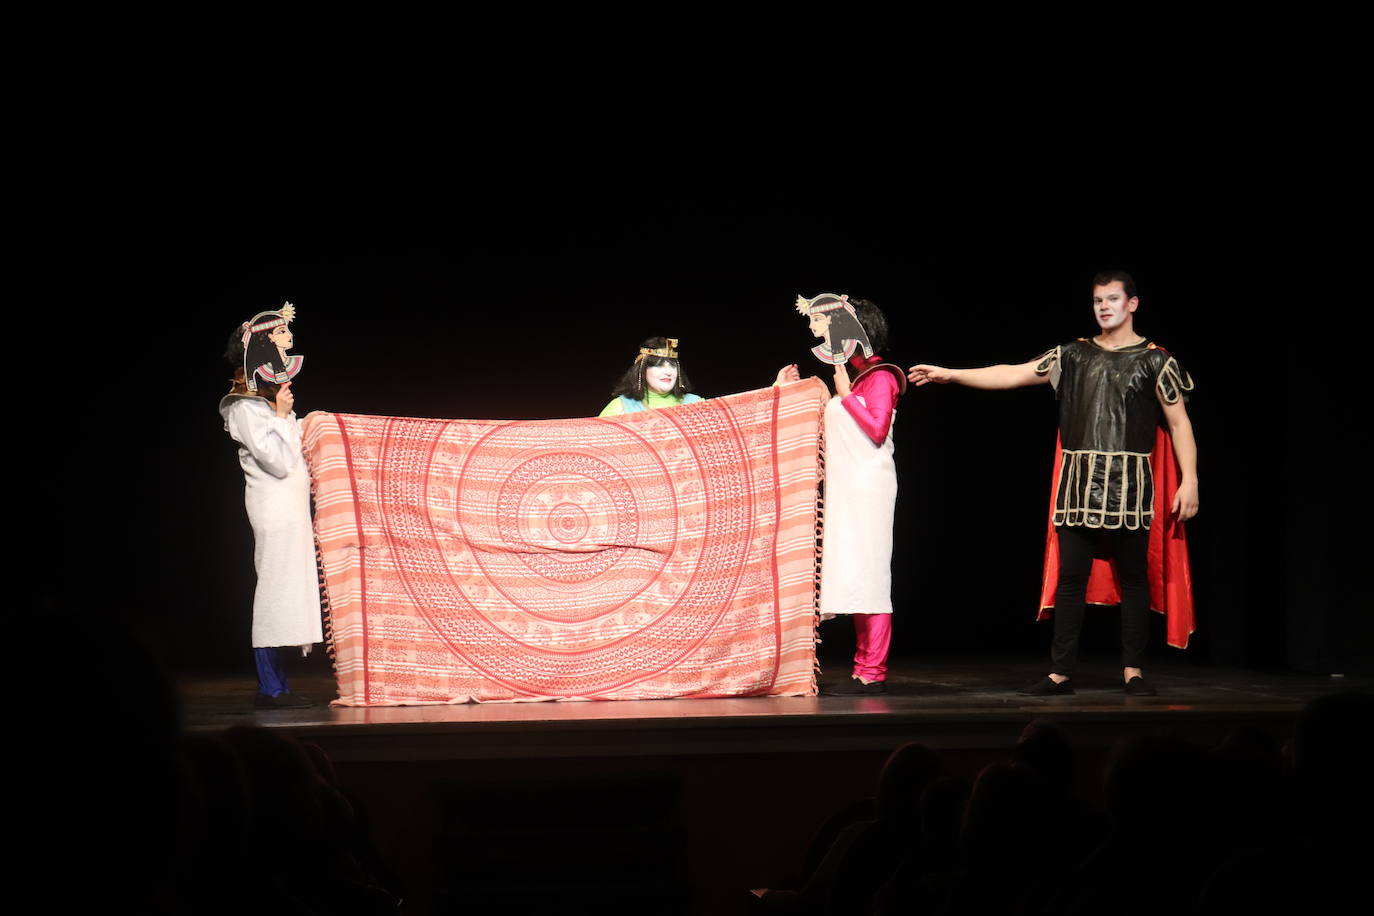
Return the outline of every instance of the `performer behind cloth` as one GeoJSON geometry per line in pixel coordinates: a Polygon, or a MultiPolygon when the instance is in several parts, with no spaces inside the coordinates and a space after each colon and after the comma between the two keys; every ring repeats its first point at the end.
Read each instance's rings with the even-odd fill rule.
{"type": "Polygon", "coordinates": [[[1194,383],[1169,352],[1135,333],[1132,319],[1140,303],[1133,279],[1123,271],[1106,271],[1093,277],[1092,298],[1099,334],[1056,347],[1025,364],[954,370],[927,364],[912,366],[908,378],[917,385],[952,382],[981,389],[1003,389],[1050,383],[1059,401],[1060,453],[1056,463],[1041,616],[1052,606],[1054,623],[1050,673],[1018,691],[1028,695],[1072,694],[1085,603],[1121,603],[1123,686],[1129,695],[1155,695],[1156,689],[1144,678],[1142,667],[1148,639],[1148,612],[1152,604],[1169,616],[1170,643],[1184,647],[1192,627],[1192,607],[1182,523],[1196,515],[1199,505],[1195,437],[1183,402],[1194,383]]]}
{"type": "Polygon", "coordinates": [[[678,356],[678,342],[677,338],[651,337],[643,342],[634,361],[621,378],[612,393],[616,396],[598,415],[606,417],[652,409],[660,409],[702,401],[701,397],[693,393],[691,383],[681,368],[678,356]]]}
{"type": "Polygon", "coordinates": [[[311,699],[291,691],[280,663],[278,647],[299,647],[303,656],[322,639],[319,589],[310,508],[310,486],[291,386],[303,363],[303,356],[287,354],[294,341],[289,326],[296,314],[289,301],[278,311],[261,311],[232,331],[225,356],[235,366],[232,390],[219,402],[226,432],[239,444],[239,460],[245,476],[245,504],[254,536],[254,564],[257,576],[253,610],[252,642],[258,675],[257,707],[274,708],[310,706],[311,699]]]}
{"type": "MultiPolygon", "coordinates": [[[[634,361],[624,374],[612,392],[616,396],[597,416],[607,417],[653,409],[661,409],[702,401],[701,397],[693,393],[691,383],[681,368],[678,352],[678,338],[651,337],[643,342],[634,361]]],[[[800,376],[794,364],[779,371],[775,384],[798,380],[800,376]]]]}
{"type": "Polygon", "coordinates": [[[844,295],[823,294],[810,299],[798,296],[796,309],[808,318],[811,332],[825,342],[811,351],[818,359],[834,367],[835,395],[825,407],[825,510],[820,599],[821,620],[844,615],[854,619],[856,648],[852,678],[825,691],[833,695],[885,694],[891,634],[891,562],[897,486],[892,432],[896,401],[906,388],[906,378],[900,367],[884,362],[879,353],[887,346],[888,332],[885,316],[873,302],[844,295]]]}

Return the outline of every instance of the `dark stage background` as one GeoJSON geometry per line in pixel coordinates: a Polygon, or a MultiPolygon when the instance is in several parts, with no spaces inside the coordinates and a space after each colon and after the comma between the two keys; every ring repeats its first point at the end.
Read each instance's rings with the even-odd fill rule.
{"type": "MultiPolygon", "coordinates": [[[[231,326],[288,298],[297,305],[297,413],[319,410],[455,418],[535,418],[595,415],[646,335],[680,337],[684,367],[705,397],[765,386],[785,362],[819,373],[792,298],[828,290],[875,299],[893,326],[892,360],[966,366],[1023,360],[1093,330],[1088,279],[1103,266],[1131,270],[1142,289],[1136,328],[1175,353],[1198,382],[1189,408],[1200,445],[1201,514],[1190,527],[1199,622],[1190,660],[1306,671],[1369,670],[1368,604],[1347,573],[1362,563],[1368,485],[1348,432],[1363,410],[1357,330],[1368,309],[1368,180],[1336,93],[1363,69],[1348,57],[1309,55],[1281,18],[1247,22],[1219,44],[1190,33],[1102,60],[1049,59],[1023,47],[1017,64],[953,70],[886,62],[831,79],[765,73],[743,85],[596,72],[586,85],[508,83],[509,99],[451,73],[443,100],[334,86],[320,72],[283,74],[282,88],[259,108],[225,81],[160,111],[104,111],[105,136],[135,143],[51,192],[77,248],[58,256],[76,289],[108,317],[83,320],[82,361],[98,370],[100,397],[55,503],[101,523],[58,527],[46,603],[126,624],[176,671],[244,670],[254,573],[241,474],[215,408],[229,373],[219,356],[231,326]]],[[[1057,405],[1047,387],[997,393],[931,385],[905,395],[895,424],[899,483],[894,564],[895,652],[908,657],[1045,652],[1049,629],[1034,624],[1057,405]]],[[[1088,628],[1109,654],[1114,634],[1109,614],[1088,628]]]]}

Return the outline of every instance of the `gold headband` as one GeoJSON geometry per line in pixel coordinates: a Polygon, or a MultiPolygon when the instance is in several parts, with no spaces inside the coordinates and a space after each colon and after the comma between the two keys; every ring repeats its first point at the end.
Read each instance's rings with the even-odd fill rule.
{"type": "Polygon", "coordinates": [[[673,338],[666,339],[667,346],[660,348],[647,348],[641,347],[635,362],[639,362],[646,358],[652,356],[673,359],[678,359],[678,355],[677,348],[679,339],[673,338]]]}

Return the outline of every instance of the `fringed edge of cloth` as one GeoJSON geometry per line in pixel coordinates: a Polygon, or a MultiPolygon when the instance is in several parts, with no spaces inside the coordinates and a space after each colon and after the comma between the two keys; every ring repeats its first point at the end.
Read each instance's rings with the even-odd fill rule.
{"type": "Polygon", "coordinates": [[[823,540],[825,501],[824,492],[825,470],[825,434],[823,423],[819,429],[817,449],[817,489],[815,535],[815,552],[812,625],[813,629],[813,662],[811,678],[812,695],[818,694],[819,675],[821,671],[819,657],[814,648],[822,643],[820,635],[821,614],[820,595],[823,559],[823,540]]]}
{"type": "MultiPolygon", "coordinates": [[[[312,532],[315,548],[315,553],[323,627],[323,638],[325,649],[331,663],[331,668],[338,683],[338,661],[334,637],[332,611],[321,543],[312,519],[312,532]]],[[[311,456],[307,453],[305,457],[309,474],[312,505],[317,501],[317,477],[311,456]]]]}
{"type": "Polygon", "coordinates": [[[317,570],[319,577],[319,585],[321,608],[323,616],[323,636],[326,652],[331,661],[331,665],[337,677],[337,658],[333,633],[332,616],[332,609],[330,603],[327,583],[324,573],[324,562],[321,548],[317,537],[316,542],[316,552],[317,570]]]}

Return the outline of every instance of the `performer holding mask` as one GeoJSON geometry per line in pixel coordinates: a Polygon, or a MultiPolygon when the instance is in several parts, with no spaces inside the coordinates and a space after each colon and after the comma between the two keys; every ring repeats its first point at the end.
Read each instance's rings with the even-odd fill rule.
{"type": "Polygon", "coordinates": [[[322,639],[320,601],[310,509],[310,480],[302,450],[300,425],[293,410],[292,381],[300,371],[304,357],[287,353],[294,341],[289,326],[295,315],[294,307],[288,302],[278,311],[261,311],[232,331],[225,358],[235,366],[233,387],[218,405],[227,432],[239,445],[239,458],[246,480],[245,504],[254,535],[254,563],[257,576],[251,634],[259,680],[255,706],[269,708],[312,706],[311,700],[290,690],[278,659],[278,647],[299,646],[303,655],[322,639]]]}
{"type": "Polygon", "coordinates": [[[887,323],[880,309],[871,301],[824,293],[811,299],[797,296],[797,310],[809,319],[812,333],[825,341],[811,352],[823,362],[833,366],[836,395],[825,408],[825,518],[820,603],[822,620],[846,614],[855,620],[856,650],[851,680],[826,690],[830,694],[861,695],[886,693],[887,660],[891,636],[891,562],[894,512],[897,488],[892,431],[896,401],[906,388],[906,376],[899,367],[884,362],[879,353],[887,344],[887,323]]]}

